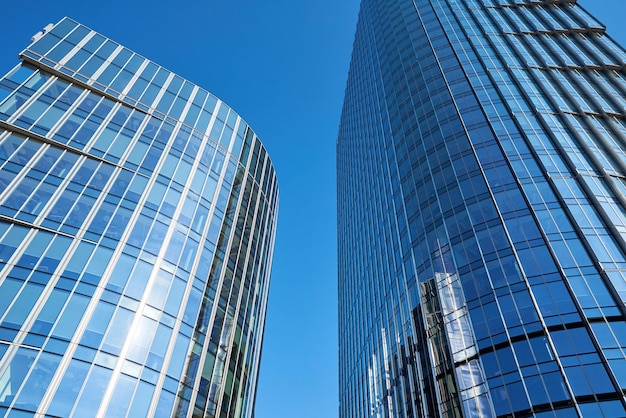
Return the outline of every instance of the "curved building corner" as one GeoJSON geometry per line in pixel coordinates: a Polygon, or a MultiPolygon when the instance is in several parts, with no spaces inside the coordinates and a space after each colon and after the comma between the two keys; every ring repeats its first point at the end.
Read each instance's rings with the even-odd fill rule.
{"type": "Polygon", "coordinates": [[[0,416],[13,416],[142,417],[253,417],[253,413],[278,211],[278,185],[272,163],[257,136],[238,114],[210,93],[67,17],[37,34],[20,56],[21,62],[0,80],[0,416]]]}
{"type": "Polygon", "coordinates": [[[521,0],[362,0],[338,139],[339,355],[339,418],[394,417],[569,418],[626,417],[626,201],[626,51],[606,34],[606,28],[576,1],[521,0]]]}

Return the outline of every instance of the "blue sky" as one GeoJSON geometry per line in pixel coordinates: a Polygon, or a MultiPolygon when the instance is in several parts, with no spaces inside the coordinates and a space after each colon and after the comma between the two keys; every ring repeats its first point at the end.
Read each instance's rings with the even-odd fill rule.
{"type": "MultiPolygon", "coordinates": [[[[358,8],[358,0],[271,1],[219,0],[118,0],[96,1],[4,0],[2,7],[3,22],[0,28],[0,72],[5,73],[17,63],[17,55],[29,42],[30,37],[47,24],[67,15],[209,90],[233,107],[255,130],[266,146],[278,172],[281,202],[270,297],[257,402],[256,418],[324,418],[337,416],[337,328],[335,182],[335,143],[358,8]]],[[[626,29],[622,20],[626,14],[626,0],[578,0],[607,25],[609,34],[626,46],[626,29]]]]}

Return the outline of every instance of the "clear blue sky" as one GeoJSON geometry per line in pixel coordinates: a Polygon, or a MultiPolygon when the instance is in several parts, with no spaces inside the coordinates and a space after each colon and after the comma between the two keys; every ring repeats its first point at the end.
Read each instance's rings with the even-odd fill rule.
{"type": "MultiPolygon", "coordinates": [[[[256,418],[331,418],[337,416],[337,331],[335,173],[335,143],[359,0],[272,0],[268,1],[222,0],[117,0],[97,1],[75,0],[2,0],[0,34],[0,72],[5,73],[17,63],[17,55],[28,43],[31,36],[47,24],[67,15],[209,90],[225,101],[247,120],[266,145],[279,176],[281,202],[270,297],[257,401],[256,418]]],[[[626,0],[578,0],[607,26],[609,34],[626,46],[626,0]]]]}

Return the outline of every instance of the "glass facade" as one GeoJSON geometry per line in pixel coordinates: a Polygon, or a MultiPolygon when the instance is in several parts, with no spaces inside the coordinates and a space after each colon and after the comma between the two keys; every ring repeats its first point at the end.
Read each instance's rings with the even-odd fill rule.
{"type": "Polygon", "coordinates": [[[362,0],[337,144],[338,189],[340,417],[594,417],[625,417],[626,359],[626,52],[605,33],[605,27],[573,0],[362,0]]]}
{"type": "Polygon", "coordinates": [[[253,415],[277,214],[278,190],[274,169],[265,149],[250,127],[230,108],[208,92],[67,17],[36,35],[21,55],[22,61],[0,80],[0,417],[44,416],[49,417],[249,417],[253,415]]]}

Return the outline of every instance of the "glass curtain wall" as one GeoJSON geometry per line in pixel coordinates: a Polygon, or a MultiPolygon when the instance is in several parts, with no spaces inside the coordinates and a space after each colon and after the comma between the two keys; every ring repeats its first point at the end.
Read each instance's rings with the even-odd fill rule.
{"type": "Polygon", "coordinates": [[[0,80],[0,416],[109,417],[175,416],[180,417],[252,417],[264,324],[277,213],[278,191],[274,168],[261,142],[241,117],[212,94],[67,17],[36,35],[21,55],[22,61],[0,80]]]}
{"type": "Polygon", "coordinates": [[[626,52],[606,34],[604,26],[575,1],[469,0],[362,0],[337,144],[339,265],[340,417],[625,417],[626,350],[626,123],[626,52]]]}

